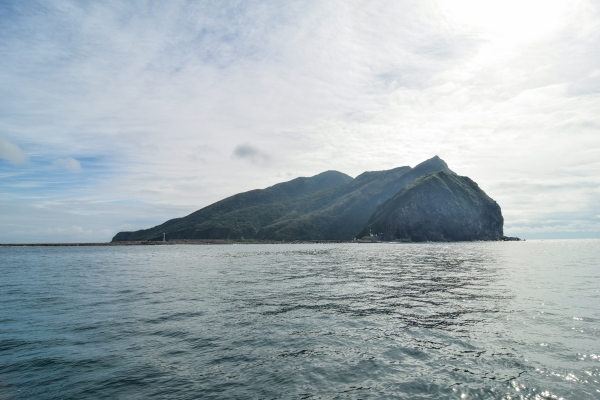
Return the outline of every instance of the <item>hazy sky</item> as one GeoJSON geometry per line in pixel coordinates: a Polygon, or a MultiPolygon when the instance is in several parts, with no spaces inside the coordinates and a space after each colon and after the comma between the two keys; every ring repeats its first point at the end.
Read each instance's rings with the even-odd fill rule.
{"type": "Polygon", "coordinates": [[[361,172],[416,164],[437,154],[457,173],[471,177],[502,207],[506,234],[527,237],[600,237],[600,1],[539,0],[341,1],[130,1],[44,1],[2,1],[0,8],[0,242],[109,241],[117,231],[146,228],[193,211],[232,194],[334,169],[355,176],[361,172]]]}

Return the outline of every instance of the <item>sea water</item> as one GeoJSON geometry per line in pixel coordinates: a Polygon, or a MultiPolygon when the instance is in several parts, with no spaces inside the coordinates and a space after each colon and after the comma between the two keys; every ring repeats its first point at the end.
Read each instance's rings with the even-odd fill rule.
{"type": "Polygon", "coordinates": [[[0,247],[0,399],[116,399],[319,398],[459,398],[600,399],[600,240],[566,240],[554,241],[396,244],[187,245],[111,247],[0,247]]]}

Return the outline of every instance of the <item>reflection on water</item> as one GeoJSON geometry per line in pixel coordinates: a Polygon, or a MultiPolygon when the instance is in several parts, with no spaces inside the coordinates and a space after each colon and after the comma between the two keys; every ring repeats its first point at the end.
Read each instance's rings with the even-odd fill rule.
{"type": "Polygon", "coordinates": [[[0,398],[290,398],[600,398],[599,324],[600,240],[431,244],[347,244],[124,247],[110,248],[0,248],[0,398]]]}

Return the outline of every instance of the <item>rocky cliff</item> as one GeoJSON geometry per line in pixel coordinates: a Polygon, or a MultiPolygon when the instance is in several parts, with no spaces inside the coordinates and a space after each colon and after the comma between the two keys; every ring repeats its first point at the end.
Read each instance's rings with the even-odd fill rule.
{"type": "Polygon", "coordinates": [[[503,219],[499,205],[482,191],[475,182],[468,178],[444,171],[440,171],[420,178],[414,181],[378,207],[359,236],[363,236],[371,233],[381,235],[383,240],[393,240],[418,242],[427,241],[503,240],[503,219]]]}

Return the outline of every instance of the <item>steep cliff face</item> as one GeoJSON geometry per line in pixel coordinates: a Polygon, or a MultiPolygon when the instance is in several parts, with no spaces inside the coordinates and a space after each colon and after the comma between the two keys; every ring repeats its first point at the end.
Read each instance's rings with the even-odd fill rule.
{"type": "Polygon", "coordinates": [[[420,242],[425,241],[461,241],[484,240],[501,240],[503,236],[503,219],[499,205],[487,195],[471,179],[443,171],[439,171],[420,178],[405,187],[376,209],[360,236],[370,234],[381,234],[384,240],[394,240],[420,242]]]}

